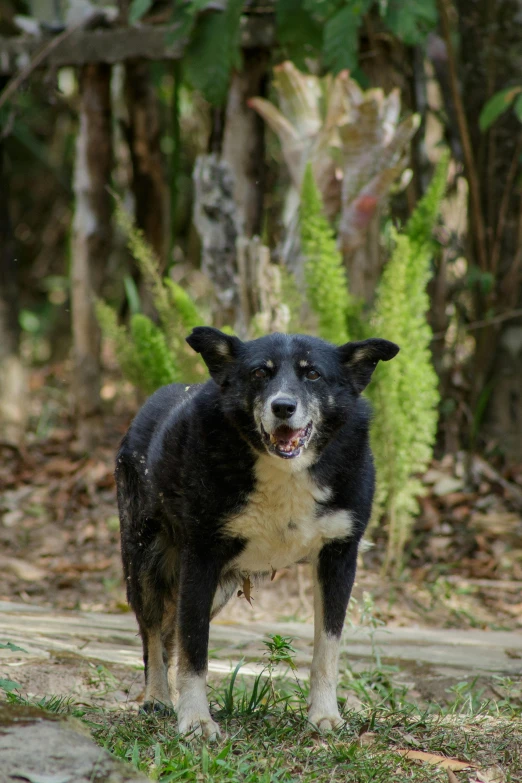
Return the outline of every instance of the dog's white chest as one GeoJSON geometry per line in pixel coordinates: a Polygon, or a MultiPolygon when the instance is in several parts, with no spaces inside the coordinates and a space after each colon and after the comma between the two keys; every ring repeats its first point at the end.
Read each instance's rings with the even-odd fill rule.
{"type": "Polygon", "coordinates": [[[296,472],[282,469],[275,458],[261,456],[256,465],[256,487],[249,499],[246,507],[226,524],[225,529],[228,534],[246,539],[248,543],[234,564],[241,572],[249,574],[277,570],[316,555],[327,540],[344,538],[350,535],[353,523],[349,512],[342,510],[324,513],[319,503],[327,501],[331,491],[317,486],[306,469],[296,472]]]}

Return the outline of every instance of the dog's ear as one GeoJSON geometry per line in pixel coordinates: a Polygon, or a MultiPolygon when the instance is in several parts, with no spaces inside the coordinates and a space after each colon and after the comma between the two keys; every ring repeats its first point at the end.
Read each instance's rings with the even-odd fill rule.
{"type": "Polygon", "coordinates": [[[209,370],[211,376],[218,384],[222,384],[226,376],[227,371],[236,358],[242,343],[237,337],[226,334],[215,328],[209,327],[195,327],[186,339],[187,343],[197,352],[201,354],[203,359],[209,370]]]}
{"type": "Polygon", "coordinates": [[[395,357],[399,350],[399,346],[387,340],[378,338],[372,338],[362,341],[350,342],[338,348],[342,364],[349,370],[351,378],[356,389],[359,393],[363,391],[369,383],[378,361],[388,361],[395,357]]]}

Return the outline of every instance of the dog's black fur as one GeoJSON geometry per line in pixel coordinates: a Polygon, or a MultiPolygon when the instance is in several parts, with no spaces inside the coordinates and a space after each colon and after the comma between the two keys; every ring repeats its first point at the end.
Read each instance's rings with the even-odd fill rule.
{"type": "Polygon", "coordinates": [[[204,677],[207,666],[209,620],[247,579],[306,558],[314,564],[317,589],[316,623],[323,624],[312,671],[311,719],[325,729],[339,723],[335,694],[336,651],[355,574],[358,546],[370,516],[374,487],[374,471],[368,439],[369,407],[360,394],[367,384],[378,361],[392,359],[399,347],[379,338],[337,347],[314,337],[274,334],[247,343],[207,327],[197,327],[187,341],[204,358],[212,379],[201,385],[172,384],[157,391],[142,407],[124,438],[117,457],[116,474],[121,525],[122,555],[129,602],[135,611],[143,641],[147,689],[145,709],[171,705],[173,658],[178,648],[179,729],[214,736],[218,731],[203,703],[198,677],[204,677]]]}

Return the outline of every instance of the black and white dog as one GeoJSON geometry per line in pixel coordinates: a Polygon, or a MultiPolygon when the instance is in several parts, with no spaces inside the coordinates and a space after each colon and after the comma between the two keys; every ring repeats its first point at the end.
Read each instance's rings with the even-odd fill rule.
{"type": "Polygon", "coordinates": [[[212,328],[197,327],[188,338],[188,344],[204,358],[212,379],[201,385],[172,384],[157,391],[144,405],[124,438],[117,457],[116,475],[121,526],[122,556],[129,601],[136,614],[143,642],[146,686],[144,710],[170,709],[176,687],[179,731],[216,739],[220,731],[210,715],[206,693],[209,621],[247,581],[299,562],[310,561],[314,572],[315,634],[310,693],[309,720],[323,731],[341,725],[336,695],[339,643],[356,568],[358,546],[370,516],[374,487],[374,471],[368,439],[369,409],[361,395],[379,360],[389,361],[398,353],[398,345],[382,339],[370,339],[337,347],[312,336],[273,334],[247,343],[212,328]]]}

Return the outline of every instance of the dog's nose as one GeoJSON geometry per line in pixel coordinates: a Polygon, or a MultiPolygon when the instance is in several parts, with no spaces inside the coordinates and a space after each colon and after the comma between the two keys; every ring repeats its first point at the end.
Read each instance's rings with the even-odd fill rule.
{"type": "Polygon", "coordinates": [[[279,397],[272,401],[271,406],[273,412],[278,418],[287,419],[291,417],[295,412],[297,408],[297,402],[291,398],[279,397]]]}

